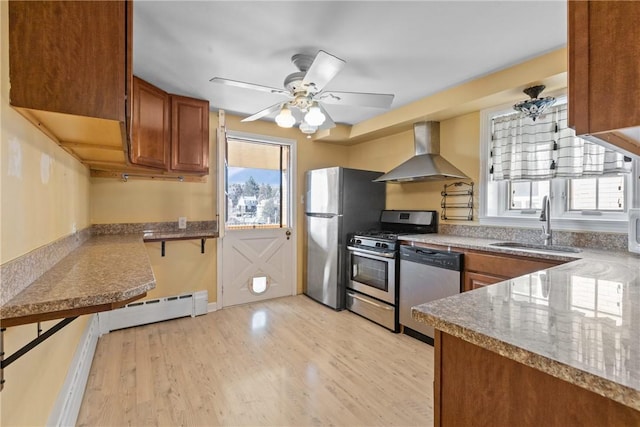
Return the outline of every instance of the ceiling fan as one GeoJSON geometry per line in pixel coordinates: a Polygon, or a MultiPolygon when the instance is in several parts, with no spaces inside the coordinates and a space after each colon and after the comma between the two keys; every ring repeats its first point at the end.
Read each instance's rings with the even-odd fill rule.
{"type": "Polygon", "coordinates": [[[242,120],[243,122],[254,121],[279,111],[275,119],[277,124],[282,127],[289,128],[299,122],[299,128],[303,133],[308,134],[308,139],[317,129],[328,129],[336,126],[322,104],[334,104],[388,109],[394,98],[393,94],[323,91],[324,87],[342,70],[347,62],[321,50],[315,56],[304,54],[294,54],[290,60],[300,70],[287,76],[284,81],[284,89],[276,88],[217,77],[213,78],[209,81],[226,85],[272,93],[282,95],[288,99],[264,109],[242,120]]]}

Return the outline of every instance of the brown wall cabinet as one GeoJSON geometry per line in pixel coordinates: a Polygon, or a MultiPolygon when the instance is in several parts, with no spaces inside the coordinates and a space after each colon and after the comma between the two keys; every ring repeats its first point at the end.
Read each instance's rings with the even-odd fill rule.
{"type": "Polygon", "coordinates": [[[9,50],[10,104],[66,150],[90,166],[94,160],[126,166],[127,128],[130,117],[129,93],[131,88],[132,40],[132,3],[128,1],[13,1],[9,1],[9,50]]]}
{"type": "Polygon", "coordinates": [[[64,1],[11,1],[9,5],[11,104],[19,107],[120,121],[125,122],[125,103],[129,77],[127,71],[129,65],[131,33],[127,24],[128,4],[123,1],[98,1],[86,2],[64,1]]]}
{"type": "Polygon", "coordinates": [[[134,77],[133,92],[133,115],[131,145],[131,164],[156,168],[175,173],[202,175],[208,174],[209,168],[209,101],[170,94],[137,77],[134,77]]]}
{"type": "Polygon", "coordinates": [[[640,91],[640,25],[640,1],[581,1],[569,0],[568,5],[568,44],[569,60],[568,65],[569,125],[576,130],[577,135],[590,135],[640,156],[640,102],[638,98],[640,91]]]}
{"type": "Polygon", "coordinates": [[[171,129],[170,116],[170,97],[168,93],[134,76],[133,83],[133,100],[131,146],[131,163],[139,165],[160,168],[164,170],[169,170],[171,129]]]}
{"type": "Polygon", "coordinates": [[[188,172],[204,174],[208,173],[209,167],[209,101],[202,100],[175,95],[171,95],[172,126],[171,133],[171,167],[172,171],[188,172]]]}

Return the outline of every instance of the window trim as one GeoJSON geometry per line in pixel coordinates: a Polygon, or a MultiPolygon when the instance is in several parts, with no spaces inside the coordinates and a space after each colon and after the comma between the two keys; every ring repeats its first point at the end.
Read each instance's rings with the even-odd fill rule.
{"type": "MultiPolygon", "coordinates": [[[[221,151],[222,159],[220,182],[223,186],[221,197],[221,201],[225,207],[221,218],[217,218],[221,221],[222,228],[233,231],[238,230],[263,228],[268,229],[291,229],[295,228],[296,220],[296,176],[296,147],[297,141],[293,139],[279,137],[267,135],[256,134],[240,131],[225,129],[225,142],[221,151]],[[228,194],[224,190],[228,184],[226,176],[227,160],[227,139],[233,139],[251,143],[281,146],[289,146],[290,176],[288,189],[289,205],[286,210],[281,211],[281,224],[276,226],[262,227],[254,227],[252,223],[250,228],[238,227],[229,228],[227,224],[228,220],[226,212],[226,207],[228,194]],[[282,217],[286,214],[288,217],[286,226],[282,226],[282,217]]],[[[281,208],[282,210],[282,197],[284,196],[281,188],[281,208]]]]}
{"type": "MultiPolygon", "coordinates": [[[[506,112],[513,107],[510,103],[480,110],[480,148],[479,205],[478,218],[481,225],[540,228],[542,224],[539,220],[540,210],[516,211],[508,212],[507,181],[491,182],[488,165],[491,128],[490,119],[498,113],[506,112]],[[493,201],[493,206],[489,206],[489,196],[493,201]]],[[[628,233],[628,209],[640,205],[640,184],[637,179],[627,179],[625,193],[625,211],[595,214],[572,211],[567,210],[567,179],[561,178],[551,179],[551,216],[552,228],[558,230],[595,231],[628,233]]],[[[640,159],[636,155],[633,159],[631,176],[635,178],[640,175],[640,159]]],[[[548,94],[557,98],[566,97],[566,89],[548,94]]]]}

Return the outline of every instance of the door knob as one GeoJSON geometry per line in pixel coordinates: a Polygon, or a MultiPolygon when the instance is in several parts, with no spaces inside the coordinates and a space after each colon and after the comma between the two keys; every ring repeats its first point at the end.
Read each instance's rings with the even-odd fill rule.
{"type": "Polygon", "coordinates": [[[290,240],[291,231],[289,230],[288,229],[285,233],[287,237],[286,236],[287,240],[290,240]]]}

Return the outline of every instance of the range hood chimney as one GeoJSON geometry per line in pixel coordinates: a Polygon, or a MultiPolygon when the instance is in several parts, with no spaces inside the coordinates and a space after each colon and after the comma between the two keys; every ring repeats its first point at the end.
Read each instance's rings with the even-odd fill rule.
{"type": "Polygon", "coordinates": [[[453,179],[469,179],[466,175],[446,160],[439,154],[440,150],[440,122],[429,121],[414,123],[414,134],[415,156],[373,181],[382,182],[396,183],[426,181],[433,181],[453,179]]]}

